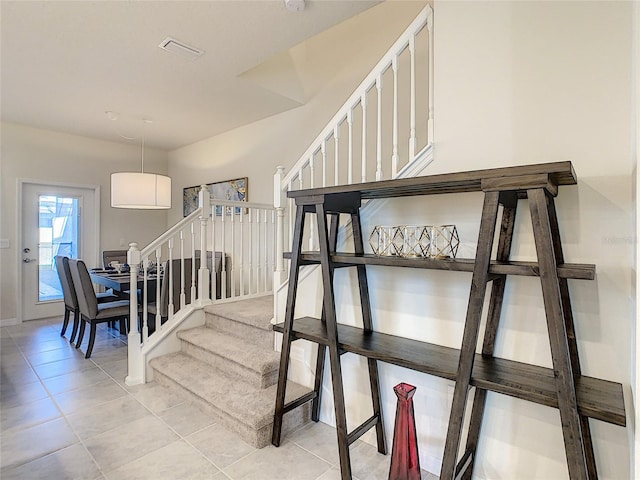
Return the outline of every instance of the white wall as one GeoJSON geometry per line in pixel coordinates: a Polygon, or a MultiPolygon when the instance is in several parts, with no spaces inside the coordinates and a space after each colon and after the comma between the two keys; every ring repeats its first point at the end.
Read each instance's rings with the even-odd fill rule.
{"type": "MultiPolygon", "coordinates": [[[[19,251],[17,225],[17,204],[16,200],[17,178],[48,182],[82,185],[99,185],[101,189],[100,250],[127,248],[129,242],[137,242],[143,247],[166,229],[167,211],[145,211],[116,209],[110,207],[110,174],[119,171],[140,171],[140,146],[115,143],[12,124],[2,123],[1,128],[1,145],[2,149],[0,207],[0,238],[9,239],[11,248],[0,250],[0,320],[14,319],[16,315],[17,256],[19,251]]],[[[146,170],[158,173],[167,173],[167,157],[165,152],[146,148],[145,153],[146,170]]]]}
{"type": "MultiPolygon", "coordinates": [[[[597,264],[596,281],[570,281],[578,344],[584,374],[621,382],[628,392],[631,379],[631,341],[634,322],[631,279],[633,237],[631,83],[631,2],[450,2],[435,2],[435,160],[426,174],[571,159],[579,177],[578,187],[562,187],[557,203],[566,260],[597,264]]],[[[368,278],[376,328],[391,333],[457,347],[461,341],[470,279],[469,274],[372,268],[368,278]]],[[[475,472],[476,478],[499,479],[568,478],[558,411],[494,394],[489,397],[475,472]]],[[[496,355],[550,367],[551,363],[539,281],[532,278],[509,279],[496,355]]],[[[438,474],[444,441],[451,392],[446,382],[396,367],[381,366],[381,384],[389,438],[396,403],[391,387],[402,380],[419,386],[414,398],[422,466],[438,474]]],[[[389,202],[374,217],[362,221],[367,232],[376,224],[457,223],[466,252],[473,251],[482,199],[478,193],[417,200],[405,199],[389,202]]],[[[631,425],[626,429],[592,420],[591,424],[600,478],[630,478],[631,425]]],[[[343,356],[349,415],[355,424],[370,414],[365,364],[359,357],[343,356]]],[[[356,304],[352,274],[336,273],[339,317],[345,323],[359,323],[350,306],[356,304]]],[[[536,258],[526,201],[521,207],[513,254],[520,259],[536,258]]],[[[331,403],[326,401],[322,419],[332,422],[331,403]]],[[[626,405],[633,417],[633,404],[626,405]]]]}
{"type": "MultiPolygon", "coordinates": [[[[631,2],[452,2],[435,2],[435,160],[424,174],[566,160],[572,160],[580,182],[575,187],[561,187],[557,205],[566,261],[597,264],[596,281],[569,281],[583,374],[623,383],[629,419],[635,415],[630,390],[634,358],[631,345],[635,322],[632,284],[634,240],[632,182],[634,133],[632,118],[631,2]]],[[[380,331],[456,347],[460,345],[470,284],[470,274],[370,267],[369,286],[375,326],[380,331]]],[[[556,479],[568,477],[558,410],[490,393],[476,462],[475,479],[556,479]]],[[[396,400],[391,388],[402,380],[418,386],[414,399],[422,467],[438,474],[442,456],[452,392],[449,382],[385,364],[380,367],[384,414],[388,439],[391,443],[396,400]]],[[[538,278],[509,278],[495,355],[550,367],[551,357],[538,278]]],[[[463,244],[462,255],[468,256],[474,252],[483,195],[465,194],[419,199],[406,198],[387,202],[372,217],[364,214],[363,227],[366,233],[376,224],[422,224],[457,223],[463,244]]],[[[623,428],[596,421],[590,421],[600,479],[630,478],[634,426],[623,428]]],[[[350,429],[371,414],[365,361],[354,355],[342,356],[350,429]]],[[[354,274],[341,270],[336,273],[336,298],[339,322],[359,325],[354,274]]],[[[513,255],[522,260],[536,259],[527,202],[520,203],[513,255]]],[[[330,380],[325,378],[322,420],[333,424],[330,380]]],[[[364,440],[375,443],[371,431],[364,440]]],[[[313,366],[312,355],[304,361],[313,366]]]]}

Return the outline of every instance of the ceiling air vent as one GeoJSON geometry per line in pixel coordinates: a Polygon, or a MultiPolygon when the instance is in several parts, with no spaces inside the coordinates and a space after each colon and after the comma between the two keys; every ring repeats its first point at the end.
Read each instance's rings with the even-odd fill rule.
{"type": "Polygon", "coordinates": [[[162,49],[189,59],[194,60],[204,54],[204,51],[196,47],[191,46],[177,40],[171,37],[168,37],[160,43],[159,46],[162,49]]]}

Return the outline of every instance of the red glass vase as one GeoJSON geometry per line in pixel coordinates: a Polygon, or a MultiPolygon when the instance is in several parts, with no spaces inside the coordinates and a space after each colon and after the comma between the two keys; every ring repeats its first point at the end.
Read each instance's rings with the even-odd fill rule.
{"type": "Polygon", "coordinates": [[[393,387],[398,399],[397,406],[389,480],[420,480],[421,476],[420,469],[415,421],[413,402],[412,398],[417,387],[405,383],[401,383],[393,387]]]}

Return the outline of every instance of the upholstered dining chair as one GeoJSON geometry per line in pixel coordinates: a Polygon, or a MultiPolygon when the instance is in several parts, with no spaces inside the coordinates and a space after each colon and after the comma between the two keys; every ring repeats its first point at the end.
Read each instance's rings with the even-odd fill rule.
{"type": "Polygon", "coordinates": [[[129,316],[130,310],[129,300],[118,300],[102,303],[98,303],[97,299],[89,273],[85,264],[82,260],[69,260],[69,265],[77,297],[81,319],[78,340],[75,348],[79,348],[83,339],[86,323],[90,324],[90,335],[85,358],[90,358],[95,341],[96,329],[97,324],[114,320],[126,321],[129,316]]]}
{"type": "Polygon", "coordinates": [[[116,261],[121,264],[127,264],[127,250],[106,250],[102,252],[103,262],[103,268],[109,268],[111,262],[116,261]]]}
{"type": "MultiPolygon", "coordinates": [[[[72,331],[69,340],[73,344],[78,329],[80,314],[77,297],[69,265],[69,257],[63,256],[56,256],[55,259],[56,268],[60,281],[62,287],[65,310],[62,329],[60,335],[64,336],[66,332],[71,314],[73,314],[73,322],[72,331]]],[[[96,293],[97,302],[100,303],[117,300],[117,297],[109,293],[96,293]]]]}
{"type": "MultiPolygon", "coordinates": [[[[160,301],[147,304],[149,333],[152,333],[157,327],[155,319],[159,312],[161,319],[161,323],[165,322],[169,315],[169,291],[172,290],[173,314],[180,308],[182,261],[181,259],[173,259],[170,264],[168,261],[164,263],[163,268],[164,273],[161,284],[160,291],[160,301]]],[[[192,274],[192,258],[184,258],[184,283],[185,303],[189,304],[196,299],[191,299],[192,274]]],[[[200,258],[195,258],[195,271],[196,269],[195,281],[196,289],[198,284],[197,272],[200,267],[200,258]]]]}

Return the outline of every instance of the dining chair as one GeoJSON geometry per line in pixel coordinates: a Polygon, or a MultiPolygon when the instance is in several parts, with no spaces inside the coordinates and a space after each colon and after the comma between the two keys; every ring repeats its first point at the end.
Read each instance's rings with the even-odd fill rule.
{"type": "MultiPolygon", "coordinates": [[[[181,281],[182,263],[182,259],[173,259],[170,264],[167,260],[163,265],[163,276],[160,289],[160,300],[147,304],[148,316],[148,323],[149,333],[152,333],[157,327],[155,317],[159,312],[162,324],[168,319],[169,313],[169,291],[172,290],[173,313],[180,309],[181,303],[180,297],[182,286],[181,281]]],[[[191,297],[192,275],[192,258],[184,258],[184,282],[185,304],[189,304],[193,301],[191,297]]],[[[197,272],[200,267],[200,259],[196,257],[195,262],[196,275],[195,276],[195,283],[196,289],[198,284],[197,272]]]]}
{"type": "Polygon", "coordinates": [[[103,268],[109,268],[111,262],[116,261],[121,264],[127,264],[127,250],[106,250],[102,252],[103,262],[103,268]]]}
{"type": "MultiPolygon", "coordinates": [[[[62,287],[65,310],[62,329],[60,335],[64,336],[66,332],[71,314],[73,313],[73,322],[72,331],[69,340],[73,344],[79,325],[79,318],[80,314],[78,301],[75,288],[71,274],[69,263],[69,257],[58,255],[55,259],[56,268],[60,281],[62,287]]],[[[115,295],[108,293],[96,293],[97,302],[101,303],[113,301],[117,299],[115,295]]]]}
{"type": "Polygon", "coordinates": [[[116,300],[102,303],[98,303],[97,299],[89,273],[85,264],[82,260],[76,260],[70,259],[69,264],[78,302],[81,320],[78,340],[75,348],[79,348],[83,340],[86,323],[90,324],[90,334],[88,346],[86,351],[85,358],[90,358],[95,341],[96,329],[97,324],[114,320],[126,321],[130,313],[130,307],[129,300],[116,300]]]}

